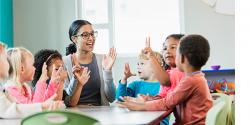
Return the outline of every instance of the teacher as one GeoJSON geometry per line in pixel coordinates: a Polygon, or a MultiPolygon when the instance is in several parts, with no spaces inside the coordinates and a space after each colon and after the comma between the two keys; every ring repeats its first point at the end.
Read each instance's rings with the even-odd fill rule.
{"type": "Polygon", "coordinates": [[[71,25],[69,29],[69,38],[72,42],[67,48],[67,53],[70,55],[63,57],[64,65],[66,70],[68,74],[68,77],[65,81],[64,85],[64,89],[68,96],[64,97],[64,101],[67,106],[86,105],[92,105],[96,106],[105,105],[109,105],[109,102],[113,102],[115,99],[115,86],[113,80],[112,71],[112,67],[116,59],[116,52],[114,48],[110,48],[109,53],[105,55],[97,54],[93,53],[95,42],[98,32],[93,30],[92,24],[85,20],[75,20],[71,25]]]}

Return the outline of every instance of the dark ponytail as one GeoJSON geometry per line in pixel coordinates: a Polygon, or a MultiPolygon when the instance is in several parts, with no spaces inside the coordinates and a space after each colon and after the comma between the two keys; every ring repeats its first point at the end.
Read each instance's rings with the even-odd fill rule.
{"type": "Polygon", "coordinates": [[[73,43],[69,44],[66,48],[66,56],[71,54],[76,53],[77,49],[75,44],[73,43]]]}

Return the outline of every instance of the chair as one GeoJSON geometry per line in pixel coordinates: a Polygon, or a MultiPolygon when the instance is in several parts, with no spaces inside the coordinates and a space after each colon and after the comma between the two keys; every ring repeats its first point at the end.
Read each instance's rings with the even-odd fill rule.
{"type": "Polygon", "coordinates": [[[99,125],[100,123],[95,119],[91,117],[87,116],[86,115],[74,112],[64,111],[44,111],[46,112],[42,112],[31,115],[25,118],[21,121],[21,125],[99,125]]]}
{"type": "Polygon", "coordinates": [[[231,106],[232,102],[231,98],[227,95],[220,93],[213,93],[212,96],[215,100],[214,99],[214,104],[212,108],[208,111],[206,118],[206,125],[231,125],[232,123],[231,106]],[[215,96],[216,98],[216,99],[214,98],[215,96]]]}

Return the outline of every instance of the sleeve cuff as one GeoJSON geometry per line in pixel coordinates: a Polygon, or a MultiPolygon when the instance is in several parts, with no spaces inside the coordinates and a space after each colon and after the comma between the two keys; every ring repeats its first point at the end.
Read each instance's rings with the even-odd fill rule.
{"type": "Polygon", "coordinates": [[[103,70],[103,75],[104,79],[113,79],[112,75],[112,71],[110,70],[103,70]]]}
{"type": "Polygon", "coordinates": [[[161,103],[162,103],[161,99],[158,100],[148,101],[145,103],[145,109],[148,111],[159,111],[166,110],[161,103]]]}

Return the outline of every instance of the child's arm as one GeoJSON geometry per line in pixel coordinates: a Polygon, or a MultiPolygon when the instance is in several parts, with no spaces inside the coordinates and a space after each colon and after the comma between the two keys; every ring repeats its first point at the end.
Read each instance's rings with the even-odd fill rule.
{"type": "Polygon", "coordinates": [[[188,99],[191,95],[195,93],[195,91],[197,88],[197,82],[191,81],[193,82],[188,81],[184,81],[180,83],[179,84],[172,92],[168,93],[166,97],[161,99],[152,101],[146,102],[145,107],[146,110],[169,110],[173,108],[177,105],[188,99]]]}
{"type": "Polygon", "coordinates": [[[146,53],[148,57],[149,58],[152,65],[151,65],[154,71],[154,73],[156,77],[162,85],[170,86],[171,85],[170,81],[170,77],[169,76],[166,72],[158,62],[156,58],[153,54],[153,52],[150,46],[150,38],[148,39],[146,39],[146,46],[143,51],[145,52],[143,53],[146,53]]]}
{"type": "MultiPolygon", "coordinates": [[[[14,97],[17,103],[27,104],[32,103],[32,94],[31,89],[27,86],[25,86],[25,88],[27,91],[26,90],[27,94],[27,95],[22,94],[18,87],[14,86],[9,86],[11,87],[7,87],[6,89],[9,94],[13,97],[14,97]]],[[[23,89],[22,87],[21,89],[23,89]]]]}
{"type": "Polygon", "coordinates": [[[118,99],[122,96],[130,96],[135,97],[135,93],[134,89],[135,91],[134,84],[136,83],[132,83],[128,85],[130,86],[127,88],[127,79],[132,76],[133,76],[137,75],[131,72],[128,62],[127,64],[126,62],[124,70],[124,75],[121,81],[119,81],[119,82],[116,94],[116,99],[120,100],[118,99]]]}
{"type": "Polygon", "coordinates": [[[42,110],[42,108],[41,103],[31,104],[18,104],[10,101],[7,97],[5,93],[1,92],[0,93],[0,118],[21,118],[29,115],[36,112],[41,112],[42,110]],[[30,110],[31,109],[33,110],[30,110]]]}

